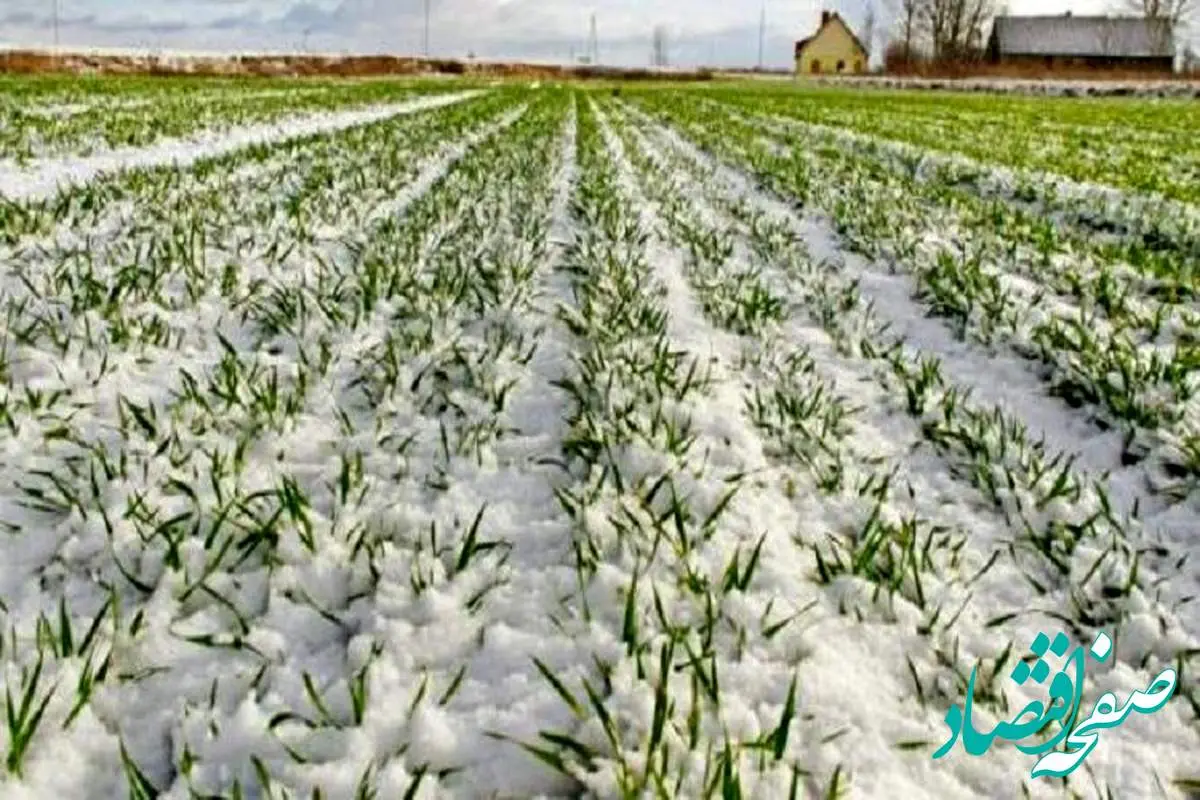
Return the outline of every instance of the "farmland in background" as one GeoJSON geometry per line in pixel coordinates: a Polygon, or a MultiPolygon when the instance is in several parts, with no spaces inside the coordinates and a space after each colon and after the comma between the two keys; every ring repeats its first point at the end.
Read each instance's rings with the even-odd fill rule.
{"type": "Polygon", "coordinates": [[[6,797],[798,797],[1186,797],[1200,788],[1200,513],[1199,105],[1177,100],[1027,98],[801,87],[774,82],[571,85],[454,80],[77,79],[0,77],[0,622],[0,789],[6,797]],[[987,731],[1045,693],[1008,677],[1040,630],[1062,629],[1084,647],[1105,630],[1115,654],[1089,672],[1083,702],[1144,689],[1165,666],[1178,670],[1177,694],[1163,710],[1111,730],[1070,780],[1031,780],[1033,758],[1008,745],[932,761],[975,668],[975,721],[987,731]]]}

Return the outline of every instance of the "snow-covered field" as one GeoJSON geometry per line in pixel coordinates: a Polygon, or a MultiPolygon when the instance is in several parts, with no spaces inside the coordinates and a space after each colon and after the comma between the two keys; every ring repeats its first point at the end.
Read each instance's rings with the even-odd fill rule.
{"type": "MultiPolygon", "coordinates": [[[[921,138],[915,111],[887,138],[877,122],[779,87],[771,104],[738,88],[588,90],[546,86],[463,87],[440,82],[375,93],[365,107],[314,94],[315,109],[217,127],[176,126],[142,146],[47,153],[21,163],[0,145],[0,675],[4,688],[2,797],[509,798],[556,797],[1192,797],[1200,790],[1200,573],[1196,533],[1200,447],[1196,286],[1200,215],[1184,185],[1144,193],[1121,181],[1076,181],[1032,151],[1027,164],[921,138]],[[1046,686],[1009,680],[1038,631],[1063,632],[1084,649],[1103,631],[1115,653],[1086,671],[1081,716],[1107,691],[1122,701],[1170,667],[1177,683],[1166,707],[1111,729],[1068,780],[1030,777],[1035,758],[1000,740],[987,753],[932,759],[973,674],[975,727],[988,732],[1046,694],[1046,686]]],[[[45,119],[78,99],[29,93],[10,119],[45,119]]],[[[94,95],[87,107],[119,104],[123,115],[164,113],[132,96],[94,95]]],[[[1063,141],[1080,123],[1062,110],[1063,141]]],[[[1153,113],[1130,105],[1147,129],[1153,113]]]]}
{"type": "MultiPolygon", "coordinates": [[[[0,75],[0,170],[23,169],[39,172],[43,161],[69,157],[122,157],[113,151],[144,149],[166,140],[186,146],[189,139],[228,140],[231,146],[244,146],[245,128],[284,124],[297,117],[307,118],[368,108],[379,112],[409,96],[434,89],[427,83],[393,81],[383,85],[372,82],[338,83],[320,79],[264,86],[247,79],[221,79],[206,83],[198,79],[163,80],[141,76],[106,79],[66,79],[56,76],[30,80],[0,75]]],[[[0,174],[0,186],[9,186],[8,176],[0,174]]]]}

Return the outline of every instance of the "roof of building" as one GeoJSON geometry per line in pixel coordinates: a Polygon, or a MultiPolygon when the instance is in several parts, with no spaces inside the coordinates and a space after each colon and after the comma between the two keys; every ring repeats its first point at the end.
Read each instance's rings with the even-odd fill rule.
{"type": "Polygon", "coordinates": [[[816,32],[812,35],[806,38],[796,41],[795,46],[795,52],[797,56],[804,47],[816,38],[824,29],[835,21],[839,22],[849,34],[856,45],[863,53],[869,55],[869,51],[863,44],[853,30],[837,12],[830,12],[826,11],[822,13],[822,21],[816,32]]]}
{"type": "Polygon", "coordinates": [[[1022,17],[1004,16],[995,18],[992,36],[1000,53],[1007,55],[1072,56],[1103,56],[1133,58],[1174,57],[1174,45],[1170,21],[1163,19],[1149,20],[1145,18],[1059,15],[1022,17]]]}

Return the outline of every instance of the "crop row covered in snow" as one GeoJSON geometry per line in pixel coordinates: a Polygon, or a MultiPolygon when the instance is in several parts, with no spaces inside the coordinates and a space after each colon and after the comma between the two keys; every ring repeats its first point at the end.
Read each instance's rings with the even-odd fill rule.
{"type": "Polygon", "coordinates": [[[774,797],[1187,796],[1200,782],[1200,622],[1195,510],[1200,469],[1197,196],[1178,173],[1200,159],[1181,122],[1152,104],[1104,107],[1088,118],[1066,103],[1000,99],[871,106],[866,96],[762,86],[606,90],[453,84],[203,84],[202,114],[187,120],[174,82],[111,92],[103,81],[86,90],[28,88],[8,101],[0,177],[0,646],[2,792],[9,797],[774,797]],[[947,714],[973,683],[975,721],[990,730],[1046,691],[1008,679],[1035,633],[1053,627],[1085,647],[1103,630],[1114,654],[1088,675],[1082,702],[1145,687],[1165,667],[1179,676],[1169,705],[1105,733],[1083,768],[1065,780],[1031,779],[1032,758],[1011,746],[935,760],[947,714]],[[50,119],[80,126],[18,164],[50,119]],[[1125,128],[1100,153],[1085,148],[1088,124],[1125,128]],[[126,125],[147,137],[83,149],[126,125]]]}

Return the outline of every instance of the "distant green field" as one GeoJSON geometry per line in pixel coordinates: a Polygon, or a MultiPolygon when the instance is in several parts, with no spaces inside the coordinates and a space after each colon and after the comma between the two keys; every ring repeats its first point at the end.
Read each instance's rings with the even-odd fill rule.
{"type": "Polygon", "coordinates": [[[1072,98],[986,95],[873,89],[821,88],[782,82],[746,81],[735,84],[707,86],[713,95],[740,108],[846,129],[939,151],[959,153],[982,162],[1056,173],[1077,180],[1154,193],[1191,202],[1200,201],[1200,103],[1190,100],[1115,98],[1072,98]]]}

